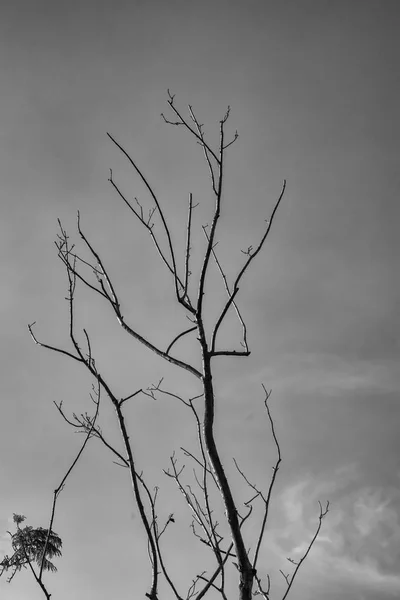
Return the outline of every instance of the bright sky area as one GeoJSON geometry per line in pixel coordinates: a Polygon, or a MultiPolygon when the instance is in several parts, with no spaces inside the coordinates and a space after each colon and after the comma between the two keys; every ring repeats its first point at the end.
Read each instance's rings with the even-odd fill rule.
{"type": "MultiPolygon", "coordinates": [[[[110,167],[127,192],[147,202],[145,191],[106,135],[107,130],[129,149],[159,193],[178,247],[182,250],[188,193],[194,193],[197,229],[210,218],[211,196],[200,149],[184,132],[161,122],[169,87],[181,109],[192,103],[212,142],[228,103],[233,108],[227,130],[240,136],[228,152],[223,218],[218,250],[230,277],[244,261],[240,250],[256,243],[286,177],[288,189],[267,245],[243,284],[239,301],[248,326],[251,358],[219,361],[216,367],[218,400],[217,427],[228,472],[234,474],[230,457],[235,455],[252,480],[267,486],[273,462],[273,448],[263,410],[262,383],[273,390],[271,405],[284,458],[275,496],[259,574],[270,573],[277,599],[287,556],[298,556],[316,526],[319,501],[331,500],[331,511],[293,594],[295,600],[383,600],[400,597],[399,298],[398,271],[399,243],[399,3],[395,1],[223,0],[42,1],[2,0],[0,11],[0,107],[1,255],[0,555],[9,550],[7,533],[13,512],[25,514],[31,526],[47,526],[52,495],[82,440],[60,418],[51,402],[63,400],[67,412],[90,410],[90,380],[78,365],[33,345],[25,325],[37,320],[36,333],[45,342],[68,345],[65,275],[53,245],[59,217],[73,236],[77,209],[81,210],[82,226],[106,260],[118,286],[127,317],[152,340],[164,347],[188,323],[173,301],[173,291],[147,235],[134,222],[107,182],[110,167]]],[[[54,528],[63,538],[64,550],[57,575],[46,576],[53,600],[142,598],[150,577],[142,527],[132,504],[128,476],[94,440],[60,498],[54,528]]],[[[182,587],[190,582],[203,555],[191,543],[185,501],[161,472],[173,450],[189,442],[193,432],[182,407],[167,400],[134,399],[126,411],[139,466],[148,474],[150,484],[162,486],[161,514],[175,513],[177,527],[168,539],[168,558],[182,587]]],[[[109,309],[97,297],[81,292],[78,322],[89,329],[97,361],[121,397],[164,377],[165,386],[185,395],[198,391],[189,376],[161,362],[122,334],[109,309]]],[[[26,571],[9,585],[0,578],[0,597],[9,600],[35,600],[43,597],[26,571]]],[[[100,424],[112,439],[119,439],[113,413],[103,404],[100,424]]],[[[196,359],[189,339],[176,352],[196,359]]],[[[239,328],[225,331],[225,340],[239,342],[239,328]]],[[[194,254],[205,241],[198,234],[194,254]]]]}

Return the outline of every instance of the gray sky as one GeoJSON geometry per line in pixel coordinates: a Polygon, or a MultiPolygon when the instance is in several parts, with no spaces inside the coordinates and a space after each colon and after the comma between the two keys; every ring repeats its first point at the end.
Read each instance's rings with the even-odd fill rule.
{"type": "MultiPolygon", "coordinates": [[[[232,108],[228,129],[241,135],[228,154],[219,254],[230,277],[243,262],[241,250],[257,242],[285,177],[288,181],[287,193],[267,245],[241,288],[240,304],[248,323],[252,357],[233,363],[221,359],[215,370],[218,396],[217,426],[228,471],[233,473],[229,456],[235,455],[254,481],[267,484],[274,452],[264,415],[261,383],[274,390],[271,402],[284,459],[259,573],[270,572],[277,596],[281,585],[279,568],[286,570],[286,557],[299,555],[317,523],[318,501],[331,500],[331,511],[293,594],[298,600],[328,599],[379,600],[400,597],[399,386],[399,200],[399,3],[394,1],[237,1],[87,0],[64,2],[4,0],[0,4],[0,52],[1,310],[0,531],[8,530],[13,512],[25,514],[33,526],[47,526],[52,495],[81,441],[59,418],[51,402],[62,400],[67,411],[89,410],[90,379],[74,364],[32,345],[25,324],[37,319],[37,336],[50,343],[67,344],[66,280],[53,245],[59,216],[72,235],[77,208],[81,210],[82,226],[106,259],[123,299],[125,315],[155,342],[165,346],[187,322],[173,303],[173,291],[148,238],[130,218],[107,182],[109,166],[126,190],[146,202],[145,191],[106,136],[109,131],[129,149],[159,193],[178,247],[183,249],[187,196],[194,193],[197,228],[210,217],[211,198],[200,149],[179,129],[165,125],[159,115],[166,110],[166,89],[171,88],[181,109],[191,103],[215,143],[218,122],[229,104],[232,108]]],[[[61,496],[54,527],[65,543],[58,574],[46,579],[55,600],[141,596],[149,579],[141,524],[131,504],[129,481],[101,448],[92,443],[61,496]]],[[[106,306],[85,292],[80,293],[79,323],[89,329],[98,363],[122,397],[163,377],[167,387],[189,395],[197,388],[190,378],[145,352],[122,334],[106,306]]],[[[162,400],[135,399],[126,410],[138,460],[152,484],[163,483],[162,471],[173,449],[190,442],[191,424],[181,407],[162,400]]],[[[168,480],[162,488],[161,513],[178,515],[168,557],[182,584],[189,584],[202,555],[190,547],[189,516],[179,495],[168,480]]],[[[26,572],[9,584],[0,579],[0,597],[17,600],[42,598],[26,572]]],[[[102,407],[102,428],[117,440],[117,428],[110,408],[102,407]]],[[[223,288],[215,288],[209,312],[222,301],[223,288]]],[[[181,344],[183,355],[196,357],[189,340],[181,344]]],[[[224,332],[226,341],[238,340],[234,325],[224,332]]],[[[6,534],[0,540],[1,553],[8,551],[6,534]]],[[[198,233],[195,247],[200,251],[203,240],[198,233]]]]}

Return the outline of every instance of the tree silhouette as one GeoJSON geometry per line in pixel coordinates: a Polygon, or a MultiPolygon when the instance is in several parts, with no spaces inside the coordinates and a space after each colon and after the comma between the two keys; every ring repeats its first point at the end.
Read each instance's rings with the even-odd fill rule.
{"type": "MultiPolygon", "coordinates": [[[[227,600],[227,581],[236,581],[238,600],[251,600],[254,595],[260,595],[266,600],[271,598],[271,579],[258,571],[263,543],[266,534],[271,498],[281,460],[281,451],[269,406],[270,392],[263,386],[265,412],[276,450],[269,484],[262,486],[252,482],[232,456],[237,473],[250,496],[241,506],[234,493],[235,487],[223,464],[220,445],[215,429],[217,398],[213,377],[218,357],[222,356],[235,361],[250,355],[246,325],[238,306],[239,289],[247,272],[264,247],[286,189],[284,182],[268,218],[263,221],[258,241],[241,252],[245,256],[230,283],[216,249],[223,206],[226,152],[238,138],[237,131],[227,139],[226,125],[230,115],[229,107],[219,124],[219,143],[214,149],[208,141],[202,125],[190,105],[187,118],[176,106],[174,96],[168,92],[167,102],[174,121],[162,115],[165,122],[185,130],[202,149],[214,202],[210,224],[201,226],[205,239],[203,251],[195,248],[201,257],[197,270],[193,258],[193,194],[189,195],[183,259],[179,260],[161,200],[137,163],[119,142],[108,133],[109,138],[124,156],[148,194],[150,204],[148,209],[137,199],[130,201],[110,172],[110,184],[138,223],[149,233],[163,265],[171,277],[174,297],[191,326],[182,330],[165,346],[140,331],[140,317],[131,323],[126,315],[126,309],[104,259],[84,231],[78,212],[77,230],[82,249],[74,244],[60,220],[56,244],[58,256],[66,272],[70,350],[40,341],[34,330],[34,322],[28,328],[35,344],[71,359],[89,372],[98,387],[95,417],[85,413],[68,417],[60,403],[57,408],[66,422],[86,435],[85,444],[92,437],[103,443],[129,475],[133,493],[133,499],[146,535],[150,569],[149,586],[145,596],[151,600],[162,600],[166,585],[176,600],[200,600],[207,595],[219,594],[222,600],[227,600]],[[178,400],[192,416],[197,451],[181,447],[182,455],[193,464],[194,483],[188,484],[183,477],[184,466],[174,452],[164,474],[175,482],[191,514],[193,543],[207,546],[214,563],[212,570],[205,570],[199,565],[186,590],[178,589],[177,578],[168,564],[168,553],[163,546],[171,525],[176,522],[173,513],[162,523],[157,511],[160,486],[151,489],[135,458],[135,440],[131,436],[124,412],[125,403],[140,393],[155,398],[161,396],[178,400]],[[189,398],[165,388],[162,381],[120,397],[114,392],[112,383],[96,363],[89,332],[84,328],[78,331],[75,306],[77,285],[85,287],[102,299],[126,334],[145,348],[175,367],[190,373],[199,392],[189,398]],[[96,422],[102,390],[115,412],[123,446],[123,452],[111,443],[96,422]],[[226,300],[213,322],[207,310],[211,264],[217,269],[226,293],[226,300]],[[232,349],[227,347],[221,334],[222,326],[229,312],[235,313],[242,330],[240,345],[232,349]],[[177,352],[178,341],[194,333],[198,360],[191,362],[177,352]],[[245,530],[252,519],[253,523],[253,539],[245,530]]],[[[48,559],[58,555],[61,541],[52,530],[56,498],[66,478],[55,495],[49,530],[19,527],[22,517],[17,518],[17,532],[12,536],[14,556],[3,560],[4,568],[16,568],[13,574],[23,566],[29,565],[42,589],[42,569],[53,570],[54,566],[48,559]],[[35,561],[42,566],[38,577],[31,564],[35,561]]],[[[300,560],[288,559],[292,568],[291,574],[280,571],[285,583],[284,599],[288,596],[299,570],[317,537],[329,507],[319,504],[319,517],[315,532],[300,560]]],[[[67,476],[83,451],[83,446],[67,476]]]]}

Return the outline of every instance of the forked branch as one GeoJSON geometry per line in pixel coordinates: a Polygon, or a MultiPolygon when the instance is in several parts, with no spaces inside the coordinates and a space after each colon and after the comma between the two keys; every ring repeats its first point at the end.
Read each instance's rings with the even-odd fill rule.
{"type": "MultiPolygon", "coordinates": [[[[75,290],[77,278],[85,285],[98,293],[107,300],[113,310],[119,324],[126,332],[150,350],[165,360],[173,364],[190,372],[198,378],[201,378],[201,373],[194,367],[188,363],[171,356],[166,352],[160,349],[130,326],[126,321],[122,313],[120,301],[110,276],[99,254],[94,248],[81,228],[79,214],[78,212],[78,231],[81,238],[92,255],[97,265],[95,273],[98,282],[101,288],[99,288],[90,283],[86,277],[79,272],[77,268],[78,256],[69,245],[67,233],[60,224],[61,232],[57,246],[59,251],[59,256],[66,269],[70,289],[69,298],[70,304],[75,290]]],[[[78,351],[76,356],[68,352],[42,343],[41,346],[63,353],[81,362],[81,358],[78,351]]],[[[29,326],[31,335],[37,344],[37,340],[33,335],[31,326],[29,326]]]]}
{"type": "MultiPolygon", "coordinates": [[[[247,253],[248,257],[238,274],[234,283],[232,292],[221,313],[217,320],[212,333],[211,342],[211,352],[215,353],[216,339],[219,328],[221,325],[231,305],[232,305],[239,290],[239,284],[243,276],[249,267],[251,263],[261,250],[269,234],[276,214],[286,189],[286,181],[284,181],[281,192],[271,214],[269,221],[267,221],[267,227],[256,249],[249,248],[247,253]]],[[[210,241],[212,238],[210,234],[210,241]]]]}

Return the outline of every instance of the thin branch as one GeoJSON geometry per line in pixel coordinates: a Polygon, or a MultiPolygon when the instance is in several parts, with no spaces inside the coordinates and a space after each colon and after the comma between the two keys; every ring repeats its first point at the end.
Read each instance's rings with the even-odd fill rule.
{"type": "Polygon", "coordinates": [[[91,425],[87,432],[85,439],[80,449],[60,483],[58,487],[54,490],[52,507],[49,525],[46,539],[43,551],[43,554],[40,566],[39,579],[41,581],[45,562],[46,553],[52,530],[55,514],[57,499],[64,487],[67,479],[79,460],[91,436],[98,416],[100,404],[100,384],[97,391],[97,398],[95,414],[91,421],[91,425]]]}
{"type": "Polygon", "coordinates": [[[134,330],[125,322],[124,318],[120,312],[117,315],[117,319],[123,329],[138,341],[159,356],[174,365],[184,369],[196,376],[197,378],[201,379],[202,375],[197,369],[190,364],[173,357],[158,348],[134,330]]]}
{"type": "MultiPolygon", "coordinates": [[[[93,427],[92,436],[97,438],[124,464],[119,466],[129,467],[129,463],[127,459],[114,447],[108,443],[103,434],[100,428],[98,427],[93,427]]],[[[70,425],[75,428],[81,428],[85,431],[87,431],[89,423],[86,415],[83,415],[79,418],[74,414],[75,421],[71,421],[65,414],[62,408],[62,402],[58,403],[60,404],[54,403],[64,420],[70,425]]]]}
{"type": "MultiPolygon", "coordinates": [[[[200,591],[196,597],[196,600],[200,600],[206,595],[212,584],[218,576],[222,567],[219,564],[212,576],[209,579],[209,583],[206,584],[204,588],[200,591]]],[[[223,560],[223,564],[226,563],[234,546],[234,542],[231,542],[227,549],[223,560]]],[[[250,505],[248,512],[245,516],[241,518],[241,521],[239,526],[241,529],[243,525],[250,516],[252,512],[252,508],[250,505]]]]}
{"type": "Polygon", "coordinates": [[[232,145],[233,145],[238,138],[239,136],[237,129],[234,136],[234,138],[229,143],[224,146],[224,150],[225,150],[232,145]]]}
{"type": "Polygon", "coordinates": [[[204,521],[204,517],[194,494],[191,493],[190,486],[186,486],[186,490],[181,482],[180,477],[184,469],[185,465],[183,465],[178,471],[177,466],[177,461],[175,458],[174,453],[170,458],[172,469],[172,473],[168,470],[163,470],[166,476],[172,478],[175,482],[178,488],[184,497],[196,521],[201,527],[208,538],[211,538],[206,524],[204,521]]]}
{"type": "MultiPolygon", "coordinates": [[[[135,199],[140,209],[140,213],[134,208],[120,189],[113,179],[112,175],[112,171],[110,168],[110,174],[109,181],[122,200],[128,207],[147,230],[150,235],[160,257],[174,278],[176,277],[178,283],[183,290],[184,286],[177,273],[174,273],[174,270],[162,250],[154,231],[153,223],[151,222],[151,218],[157,209],[155,208],[151,210],[147,221],[144,219],[143,208],[136,197],[135,199]]],[[[189,311],[193,313],[193,308],[191,307],[190,300],[186,295],[182,295],[181,297],[183,301],[181,302],[189,311]],[[185,297],[187,297],[187,302],[186,304],[185,297]]]]}
{"type": "Polygon", "coordinates": [[[167,355],[168,355],[172,347],[178,340],[179,339],[185,335],[197,329],[197,326],[194,326],[184,331],[177,335],[169,345],[165,352],[166,354],[167,355]]]}
{"type": "MultiPolygon", "coordinates": [[[[204,466],[202,462],[192,453],[188,450],[183,447],[180,447],[185,456],[189,457],[193,460],[202,468],[204,468],[204,466]]],[[[213,476],[213,473],[211,469],[207,466],[205,467],[209,475],[213,476]]]]}
{"type": "Polygon", "coordinates": [[[81,358],[78,356],[76,356],[69,352],[60,348],[49,345],[39,341],[33,332],[33,327],[35,326],[36,322],[35,320],[33,323],[27,325],[30,334],[35,344],[47,349],[63,354],[79,362],[83,362],[81,358]]]}
{"type": "MultiPolygon", "coordinates": [[[[184,404],[185,406],[190,407],[190,401],[192,400],[187,401],[185,400],[180,396],[174,393],[167,390],[161,388],[161,385],[163,381],[163,377],[157,384],[153,384],[147,388],[148,392],[148,394],[151,398],[155,399],[155,392],[158,392],[178,400],[184,404]]],[[[198,398],[202,396],[202,394],[196,397],[197,398],[198,398]]]]}
{"type": "MultiPolygon", "coordinates": [[[[232,292],[216,323],[212,333],[211,344],[211,351],[215,352],[216,337],[220,326],[228,310],[232,304],[239,290],[239,284],[242,277],[247,270],[250,264],[258,254],[262,248],[267,237],[271,229],[273,221],[285,192],[286,186],[286,180],[284,180],[281,192],[271,214],[270,220],[267,223],[267,227],[256,249],[254,250],[250,247],[248,251],[248,258],[237,276],[233,286],[232,292]]],[[[214,239],[210,233],[210,235],[210,241],[214,239]]]]}
{"type": "Polygon", "coordinates": [[[224,590],[222,586],[218,586],[212,582],[211,582],[203,575],[199,575],[199,579],[206,581],[208,583],[210,583],[211,587],[212,587],[222,595],[223,600],[227,600],[224,590]]]}
{"type": "Polygon", "coordinates": [[[112,303],[112,300],[106,292],[99,277],[99,272],[93,267],[93,271],[102,288],[100,289],[93,285],[78,271],[77,271],[73,265],[70,261],[70,257],[72,257],[75,265],[77,261],[78,262],[86,263],[82,258],[70,251],[67,252],[63,247],[61,243],[55,242],[56,246],[58,250],[58,255],[61,261],[62,261],[66,268],[70,270],[74,275],[77,278],[88,287],[103,297],[108,301],[112,303]]]}
{"type": "Polygon", "coordinates": [[[295,571],[291,577],[287,579],[287,576],[281,571],[282,574],[286,580],[288,585],[287,590],[281,600],[285,600],[290,592],[291,588],[300,568],[307,557],[311,549],[319,534],[320,530],[322,526],[322,522],[325,517],[329,511],[329,507],[330,503],[327,500],[325,509],[323,509],[320,501],[318,501],[319,506],[320,510],[319,519],[318,525],[314,535],[308,546],[306,551],[302,557],[297,563],[291,560],[292,563],[296,565],[295,571]]]}
{"type": "MultiPolygon", "coordinates": [[[[244,354],[244,355],[248,356],[250,354],[247,341],[247,330],[246,325],[240,312],[236,302],[233,300],[232,305],[236,313],[238,319],[242,327],[243,342],[243,346],[248,354],[244,354]]],[[[231,293],[227,279],[226,275],[218,258],[215,251],[215,245],[211,250],[215,262],[220,273],[223,281],[226,292],[229,298],[231,297],[231,293]]],[[[209,243],[209,237],[205,226],[202,227],[205,237],[209,243]]],[[[214,356],[219,354],[214,352],[214,356]]],[[[239,355],[243,356],[243,354],[243,353],[239,355]]]]}
{"type": "Polygon", "coordinates": [[[267,584],[268,586],[266,590],[263,589],[260,577],[256,574],[255,577],[258,589],[254,594],[255,595],[261,595],[264,599],[265,600],[270,600],[270,595],[269,597],[270,592],[271,582],[270,577],[267,573],[267,584]]]}
{"type": "Polygon", "coordinates": [[[169,124],[174,125],[182,125],[196,138],[197,138],[201,145],[204,146],[217,163],[219,165],[219,159],[218,157],[211,148],[197,132],[192,128],[190,126],[175,106],[174,101],[175,95],[172,95],[169,90],[167,91],[169,98],[167,101],[170,107],[173,111],[178,117],[179,121],[175,122],[170,121],[165,117],[163,113],[161,115],[164,121],[169,124]]]}
{"type": "Polygon", "coordinates": [[[198,575],[192,580],[192,584],[189,587],[188,592],[187,590],[186,600],[190,600],[192,598],[196,595],[196,587],[199,580],[200,580],[200,576],[205,574],[206,572],[207,571],[203,571],[202,573],[198,575]]]}
{"type": "MultiPolygon", "coordinates": [[[[77,226],[78,232],[81,238],[93,256],[95,257],[96,261],[100,268],[103,276],[108,286],[110,292],[110,296],[106,293],[104,286],[103,288],[104,294],[109,300],[112,305],[119,309],[119,302],[113,285],[111,279],[108,275],[101,258],[99,254],[95,250],[83,232],[81,228],[80,221],[80,213],[78,210],[77,215],[77,226]]],[[[100,284],[102,281],[100,278],[100,284]]]]}
{"type": "MultiPolygon", "coordinates": [[[[214,244],[216,231],[221,212],[222,189],[224,168],[224,152],[223,148],[224,144],[224,125],[226,121],[225,117],[220,122],[220,142],[219,146],[218,173],[217,189],[216,194],[215,208],[210,230],[209,239],[200,273],[197,301],[197,310],[196,315],[198,319],[202,317],[202,310],[206,277],[210,258],[214,244]]],[[[216,350],[213,346],[211,350],[216,350]]]]}
{"type": "Polygon", "coordinates": [[[263,519],[258,539],[253,562],[253,569],[256,569],[257,562],[267,522],[271,498],[277,475],[282,459],[280,445],[276,435],[274,423],[270,411],[268,403],[271,393],[267,391],[264,385],[262,385],[264,391],[266,395],[264,402],[270,424],[273,437],[277,451],[277,460],[273,469],[273,474],[270,483],[266,499],[263,497],[265,507],[263,519]]]}
{"type": "Polygon", "coordinates": [[[158,530],[156,508],[156,503],[158,491],[158,487],[156,486],[153,497],[150,491],[142,476],[138,474],[138,477],[147,494],[152,514],[152,526],[154,534],[154,540],[161,568],[165,578],[172,590],[177,600],[183,600],[182,596],[178,593],[177,589],[168,573],[163,557],[160,546],[160,538],[170,523],[174,521],[173,515],[170,515],[161,532],[158,530]]]}
{"type": "MultiPolygon", "coordinates": [[[[214,194],[217,194],[216,178],[210,156],[210,153],[204,139],[203,127],[198,121],[191,106],[189,104],[189,110],[191,118],[195,125],[199,136],[201,140],[200,144],[202,145],[205,158],[209,169],[212,185],[212,187],[214,194]]],[[[218,165],[218,159],[217,162],[218,165]]]]}
{"type": "Polygon", "coordinates": [[[189,197],[188,218],[186,230],[186,240],[185,257],[184,280],[184,285],[183,298],[188,297],[188,288],[190,272],[190,256],[191,244],[190,246],[191,238],[192,215],[193,207],[193,196],[190,192],[189,197]]]}
{"type": "Polygon", "coordinates": [[[139,394],[143,392],[143,391],[140,387],[140,389],[129,395],[123,398],[119,401],[119,405],[120,407],[124,404],[123,403],[139,394]]]}
{"type": "Polygon", "coordinates": [[[217,356],[227,356],[242,357],[246,357],[251,355],[250,351],[248,350],[246,351],[225,350],[221,351],[210,351],[210,356],[214,357],[217,356]]]}
{"type": "Polygon", "coordinates": [[[171,258],[174,277],[175,289],[178,301],[180,301],[180,296],[178,288],[178,275],[177,270],[174,250],[172,242],[171,234],[159,202],[157,197],[153,189],[144,175],[127,151],[115,140],[111,134],[107,132],[108,136],[115,145],[124,155],[135,170],[141,179],[151,196],[156,206],[161,219],[168,243],[169,250],[171,258]]]}

